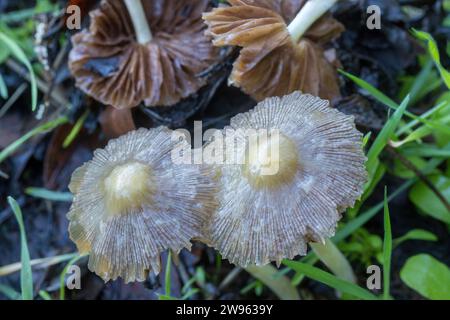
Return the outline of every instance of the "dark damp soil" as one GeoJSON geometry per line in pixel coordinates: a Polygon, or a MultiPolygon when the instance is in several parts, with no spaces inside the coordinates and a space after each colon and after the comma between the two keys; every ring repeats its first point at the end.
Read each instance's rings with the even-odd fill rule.
{"type": "MultiPolygon", "coordinates": [[[[0,267],[20,261],[20,244],[19,231],[15,218],[6,201],[7,196],[12,195],[22,207],[29,248],[32,259],[55,256],[77,250],[68,237],[66,214],[69,208],[69,203],[41,200],[25,195],[24,189],[31,186],[42,187],[57,191],[66,191],[73,170],[92,157],[93,150],[104,145],[107,139],[99,123],[99,116],[103,107],[76,89],[67,67],[67,55],[70,47],[62,45],[60,39],[71,35],[55,22],[45,43],[49,52],[49,60],[62,59],[60,63],[49,73],[53,76],[44,79],[49,87],[47,94],[40,94],[39,98],[50,102],[43,119],[64,111],[73,120],[77,120],[87,107],[91,110],[83,128],[69,148],[61,148],[62,143],[73,125],[65,125],[46,134],[35,137],[0,165],[0,171],[5,177],[0,177],[0,267]],[[63,97],[74,106],[69,111],[54,101],[56,86],[63,97]]],[[[444,17],[441,1],[425,0],[362,0],[342,3],[334,11],[336,18],[345,24],[347,31],[334,44],[343,69],[364,79],[391,97],[396,97],[399,89],[398,78],[403,75],[417,73],[420,68],[416,58],[423,50],[412,38],[409,31],[412,27],[429,32],[434,36],[441,48],[445,48],[446,42],[450,37],[450,29],[441,27],[444,17]],[[366,8],[372,4],[381,6],[383,29],[372,31],[365,28],[366,8]],[[402,13],[400,5],[407,5],[416,9],[414,16],[409,17],[402,13]]],[[[136,126],[151,126],[163,124],[176,128],[183,127],[193,131],[192,120],[202,120],[205,128],[222,128],[228,124],[231,117],[254,106],[255,102],[236,88],[228,86],[226,82],[236,52],[227,52],[222,65],[213,70],[210,84],[196,95],[169,109],[153,109],[137,108],[132,111],[136,126]]],[[[254,280],[245,271],[237,269],[225,260],[221,261],[214,250],[196,242],[191,252],[181,252],[178,263],[172,267],[172,295],[180,297],[183,285],[193,276],[198,275],[194,286],[201,290],[191,298],[240,299],[261,298],[265,299],[276,298],[267,287],[257,296],[254,290],[242,292],[254,280]],[[223,280],[230,274],[235,275],[228,283],[223,280]]],[[[393,236],[397,237],[412,229],[422,228],[437,234],[439,242],[408,241],[394,250],[392,262],[392,295],[397,299],[422,299],[422,297],[404,285],[399,276],[399,271],[408,257],[418,253],[428,253],[450,266],[450,239],[447,227],[438,221],[422,215],[413,207],[405,191],[392,201],[390,209],[391,213],[393,236]]],[[[164,272],[159,276],[150,275],[145,283],[124,284],[120,281],[105,283],[87,269],[85,258],[78,263],[82,268],[82,289],[66,293],[68,299],[157,299],[157,293],[164,292],[164,272]]],[[[361,130],[377,132],[385,122],[386,109],[354,84],[340,77],[343,99],[335,105],[343,112],[354,114],[361,130]]],[[[0,151],[39,123],[30,113],[29,108],[31,100],[28,86],[0,119],[0,151]]],[[[58,297],[60,276],[63,266],[61,265],[33,269],[35,291],[47,290],[54,298],[58,297]]],[[[303,299],[337,299],[336,292],[324,285],[307,279],[298,287],[303,299]]],[[[11,94],[28,84],[23,75],[27,71],[9,63],[2,63],[0,70],[11,94]]],[[[382,201],[384,185],[393,191],[401,184],[401,180],[388,176],[381,183],[363,209],[382,201]]],[[[21,2],[10,0],[1,0],[0,14],[33,7],[33,1],[21,2]]],[[[365,226],[370,232],[383,236],[383,216],[379,214],[365,226]]],[[[20,290],[19,272],[0,277],[0,283],[20,290]]],[[[360,261],[351,261],[363,286],[366,279],[365,267],[360,261]]],[[[92,1],[72,1],[84,5],[85,12],[94,5],[92,1]]],[[[443,58],[443,65],[450,66],[449,58],[443,58]]],[[[88,18],[84,17],[83,24],[88,26],[88,18]]],[[[0,98],[0,106],[7,102],[0,98]]]]}

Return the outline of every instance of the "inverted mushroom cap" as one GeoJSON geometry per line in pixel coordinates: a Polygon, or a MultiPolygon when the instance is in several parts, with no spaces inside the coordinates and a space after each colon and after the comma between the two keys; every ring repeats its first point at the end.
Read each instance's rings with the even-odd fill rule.
{"type": "Polygon", "coordinates": [[[72,37],[73,47],[69,57],[69,66],[79,88],[104,104],[120,108],[132,108],[144,101],[147,106],[169,106],[194,93],[206,83],[206,79],[198,76],[216,62],[219,56],[208,37],[204,35],[205,27],[200,15],[209,9],[209,0],[162,0],[142,1],[145,14],[153,34],[152,40],[144,45],[137,42],[132,22],[123,1],[111,0],[103,0],[99,8],[91,13],[91,24],[89,30],[84,30],[72,37]]]}
{"type": "Polygon", "coordinates": [[[147,270],[160,272],[160,252],[169,249],[177,252],[184,248],[190,248],[192,238],[201,236],[200,232],[214,208],[214,187],[211,182],[210,169],[205,166],[174,164],[170,155],[175,146],[184,150],[191,149],[187,142],[172,142],[170,129],[163,127],[149,130],[139,129],[109,142],[105,149],[99,149],[94,152],[94,158],[75,171],[69,187],[74,196],[73,204],[68,215],[70,236],[82,254],[90,253],[88,268],[107,281],[121,276],[126,282],[145,280],[147,270]]]}
{"type": "Polygon", "coordinates": [[[238,115],[231,120],[231,126],[225,129],[224,137],[232,133],[234,144],[225,143],[224,157],[236,159],[238,163],[218,166],[220,174],[218,185],[218,208],[210,220],[208,234],[211,245],[218,249],[223,257],[240,266],[263,265],[273,261],[279,263],[283,259],[306,254],[307,242],[318,242],[334,235],[337,223],[345,209],[352,206],[362,193],[367,176],[364,163],[366,159],[362,149],[362,134],[356,130],[353,118],[329,107],[329,102],[316,97],[295,92],[287,96],[266,99],[249,112],[238,115]],[[279,147],[272,149],[273,144],[279,147]],[[256,135],[259,140],[253,140],[256,135]]]}
{"type": "Polygon", "coordinates": [[[219,46],[233,45],[242,47],[240,55],[234,64],[234,68],[229,80],[255,99],[260,101],[268,97],[285,95],[297,90],[331,100],[340,96],[338,80],[335,69],[326,58],[324,54],[323,45],[338,36],[344,30],[343,26],[329,15],[325,15],[313,24],[296,44],[289,33],[287,26],[306,2],[305,0],[228,0],[231,6],[218,8],[202,16],[208,26],[207,34],[212,35],[214,45],[219,46]]]}

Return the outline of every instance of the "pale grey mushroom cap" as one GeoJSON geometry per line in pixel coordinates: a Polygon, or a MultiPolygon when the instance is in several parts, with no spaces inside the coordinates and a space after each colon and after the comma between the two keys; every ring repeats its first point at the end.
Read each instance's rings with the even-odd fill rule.
{"type": "Polygon", "coordinates": [[[152,129],[141,129],[129,133],[115,140],[111,140],[105,148],[96,150],[93,159],[75,171],[69,187],[74,195],[73,203],[68,214],[70,237],[76,244],[81,254],[90,254],[88,267],[106,281],[120,277],[126,282],[145,281],[148,269],[159,274],[161,252],[168,249],[178,253],[181,249],[191,247],[190,239],[200,236],[200,231],[215,208],[211,169],[206,166],[183,164],[175,164],[171,154],[175,146],[181,150],[190,150],[190,145],[185,141],[172,140],[172,131],[164,127],[152,129]],[[180,147],[177,143],[187,144],[180,147]]]}
{"type": "Polygon", "coordinates": [[[286,96],[266,99],[249,112],[238,115],[231,120],[231,124],[225,131],[231,129],[238,132],[234,151],[226,150],[225,157],[235,154],[237,158],[246,156],[244,164],[227,164],[216,167],[220,173],[218,198],[219,206],[211,219],[207,232],[212,246],[219,250],[223,257],[235,264],[244,267],[248,265],[264,265],[272,261],[280,263],[282,259],[307,254],[307,242],[323,242],[324,238],[333,236],[342,212],[347,208],[353,206],[362,193],[367,177],[365,166],[366,159],[362,147],[362,134],[356,129],[353,117],[349,116],[329,107],[329,102],[308,94],[303,96],[299,91],[286,96]],[[242,135],[243,131],[237,129],[258,129],[279,130],[279,170],[275,175],[259,176],[259,167],[248,157],[249,139],[247,135],[242,135]]]}

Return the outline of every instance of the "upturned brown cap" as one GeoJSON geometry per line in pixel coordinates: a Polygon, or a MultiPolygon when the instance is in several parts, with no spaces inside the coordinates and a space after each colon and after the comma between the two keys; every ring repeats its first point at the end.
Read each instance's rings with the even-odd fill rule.
{"type": "MultiPolygon", "coordinates": [[[[366,160],[362,147],[362,134],[355,129],[354,118],[329,107],[329,102],[308,94],[296,92],[281,98],[277,97],[267,99],[257,105],[255,109],[232,118],[230,127],[224,129],[225,140],[238,142],[225,145],[226,164],[230,158],[238,161],[216,167],[219,172],[218,185],[218,208],[210,220],[207,235],[211,245],[217,249],[223,257],[240,266],[263,265],[273,261],[280,263],[282,259],[306,254],[307,242],[323,242],[325,238],[333,236],[342,212],[353,205],[361,195],[367,178],[365,167],[366,160]]],[[[210,147],[215,148],[211,141],[205,150],[210,147]]]]}
{"type": "Polygon", "coordinates": [[[106,281],[120,277],[126,282],[135,281],[144,281],[148,270],[158,273],[160,269],[160,253],[168,249],[178,252],[182,249],[191,247],[190,239],[202,236],[202,229],[216,206],[214,194],[213,171],[206,166],[173,163],[172,150],[191,150],[187,141],[174,142],[171,130],[163,127],[148,130],[142,128],[110,141],[105,148],[96,150],[92,159],[74,172],[69,187],[75,198],[68,214],[70,238],[75,242],[80,253],[89,255],[89,269],[97,274],[106,281]]]}
{"type": "Polygon", "coordinates": [[[91,24],[89,30],[84,30],[72,37],[73,47],[69,57],[69,67],[76,80],[76,85],[89,95],[106,105],[111,105],[117,108],[132,108],[144,101],[146,106],[169,106],[194,93],[207,82],[199,75],[217,61],[219,55],[211,43],[211,39],[204,34],[206,27],[201,18],[202,13],[209,10],[209,0],[163,0],[141,1],[153,35],[152,41],[142,45],[136,41],[133,25],[126,7],[122,1],[112,0],[103,0],[99,8],[91,13],[91,24]]]}
{"type": "Polygon", "coordinates": [[[287,26],[304,5],[307,0],[227,0],[231,6],[215,9],[211,12],[203,14],[203,18],[208,26],[207,34],[212,36],[214,45],[219,46],[233,45],[242,47],[240,54],[234,65],[233,71],[229,79],[230,83],[238,87],[258,101],[274,96],[281,96],[297,90],[331,100],[340,96],[338,80],[335,68],[325,57],[323,45],[340,35],[344,29],[343,25],[328,15],[323,16],[311,26],[298,43],[294,43],[288,31],[287,26]]]}

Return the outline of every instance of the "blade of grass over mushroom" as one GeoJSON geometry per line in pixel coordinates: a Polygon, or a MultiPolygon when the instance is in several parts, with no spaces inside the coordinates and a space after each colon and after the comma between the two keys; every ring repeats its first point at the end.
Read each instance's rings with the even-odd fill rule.
{"type": "Polygon", "coordinates": [[[33,129],[12,143],[0,152],[0,163],[4,161],[8,157],[16,151],[20,146],[33,137],[39,134],[44,133],[53,129],[69,121],[66,117],[61,117],[54,120],[45,123],[33,129]]]}
{"type": "Polygon", "coordinates": [[[21,298],[21,296],[19,292],[8,286],[1,284],[0,285],[0,293],[4,295],[11,300],[20,300],[21,298]]]}
{"type": "Polygon", "coordinates": [[[37,106],[37,93],[38,95],[36,77],[33,69],[31,64],[26,55],[20,47],[12,39],[2,32],[0,32],[0,43],[3,42],[5,46],[9,49],[12,55],[19,61],[26,66],[28,70],[30,75],[31,89],[32,111],[35,111],[37,106]]]}
{"type": "Polygon", "coordinates": [[[411,33],[418,39],[426,42],[427,44],[428,51],[436,66],[446,86],[450,89],[450,72],[445,69],[442,65],[438,47],[436,42],[433,37],[429,33],[422,31],[417,30],[413,28],[411,33]]]}
{"type": "Polygon", "coordinates": [[[68,271],[71,266],[81,259],[87,255],[81,255],[75,254],[77,255],[73,255],[69,262],[67,264],[64,268],[60,275],[60,282],[59,299],[61,300],[65,300],[65,290],[66,286],[65,279],[68,271]]]}
{"type": "MultiPolygon", "coordinates": [[[[376,100],[392,109],[397,110],[400,106],[393,100],[367,82],[353,75],[342,70],[337,70],[342,74],[347,77],[354,82],[359,86],[369,92],[376,100]]],[[[444,126],[440,123],[436,121],[427,120],[410,112],[405,111],[405,115],[410,118],[418,121],[443,133],[448,132],[448,127],[444,126]]]]}
{"type": "Polygon", "coordinates": [[[52,201],[71,202],[73,198],[72,194],[68,192],[62,192],[52,191],[47,189],[41,188],[39,188],[29,187],[25,189],[25,194],[26,194],[33,197],[52,201]]]}
{"type": "Polygon", "coordinates": [[[245,270],[249,273],[255,278],[260,280],[262,282],[268,287],[282,300],[300,300],[300,297],[295,287],[291,283],[285,276],[279,276],[276,268],[271,265],[266,265],[264,266],[248,266],[245,270]]]}
{"type": "Polygon", "coordinates": [[[284,260],[283,263],[297,272],[304,273],[307,277],[325,284],[343,293],[346,293],[361,299],[368,300],[377,300],[378,298],[367,290],[360,287],[352,283],[338,278],[331,274],[313,266],[304,263],[293,261],[284,260]]]}
{"type": "Polygon", "coordinates": [[[390,299],[390,275],[391,267],[392,245],[392,235],[389,209],[387,199],[387,189],[385,186],[384,197],[384,231],[383,254],[383,279],[384,283],[383,288],[384,288],[383,293],[383,297],[385,300],[390,299]]]}
{"type": "Polygon", "coordinates": [[[14,198],[8,196],[8,202],[16,218],[17,222],[19,226],[21,243],[21,262],[22,264],[20,280],[21,278],[21,292],[23,300],[33,300],[33,286],[32,273],[30,261],[30,257],[27,242],[26,234],[24,225],[23,221],[22,212],[18,204],[14,198]]]}
{"type": "Polygon", "coordinates": [[[83,125],[87,118],[90,112],[89,110],[86,110],[83,114],[76,122],[72,129],[68,135],[65,139],[63,143],[63,148],[66,148],[70,146],[70,145],[75,139],[81,130],[83,126],[83,125]]]}

